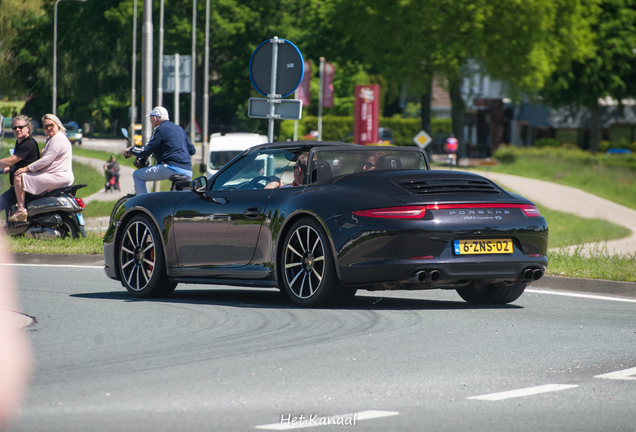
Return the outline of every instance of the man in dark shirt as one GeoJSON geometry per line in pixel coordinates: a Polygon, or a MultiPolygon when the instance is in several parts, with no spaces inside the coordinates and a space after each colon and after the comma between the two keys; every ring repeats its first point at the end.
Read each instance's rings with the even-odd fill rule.
{"type": "Polygon", "coordinates": [[[16,138],[16,145],[13,154],[7,158],[0,159],[0,173],[9,174],[10,188],[0,196],[0,212],[4,210],[8,214],[11,206],[17,203],[16,197],[13,185],[14,181],[14,174],[19,168],[26,167],[40,158],[40,151],[37,143],[31,135],[33,131],[33,125],[31,119],[27,116],[21,115],[13,118],[11,123],[14,135],[16,138]]]}
{"type": "Polygon", "coordinates": [[[129,147],[124,152],[125,157],[135,156],[139,158],[144,158],[153,155],[157,161],[156,165],[150,167],[137,169],[133,174],[133,178],[136,194],[138,195],[147,193],[146,182],[168,179],[174,174],[182,174],[192,178],[191,156],[195,154],[196,150],[194,146],[190,141],[182,128],[169,121],[168,111],[163,107],[158,106],[153,109],[147,117],[150,117],[151,123],[154,130],[151,139],[143,148],[129,147]]]}

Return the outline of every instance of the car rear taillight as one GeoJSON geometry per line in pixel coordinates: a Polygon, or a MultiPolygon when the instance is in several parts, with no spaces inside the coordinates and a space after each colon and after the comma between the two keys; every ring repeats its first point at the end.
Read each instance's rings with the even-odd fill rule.
{"type": "Polygon", "coordinates": [[[520,207],[524,214],[528,217],[537,217],[541,216],[539,210],[533,205],[520,205],[520,207]]]}
{"type": "Polygon", "coordinates": [[[484,203],[475,203],[473,204],[437,204],[422,206],[413,206],[395,207],[365,210],[355,211],[351,212],[355,215],[360,216],[386,218],[419,219],[424,217],[426,210],[484,209],[488,209],[517,208],[521,209],[525,216],[530,217],[537,217],[541,215],[536,206],[528,204],[484,203]]]}
{"type": "Polygon", "coordinates": [[[405,206],[401,207],[394,207],[375,209],[355,211],[351,212],[355,215],[360,216],[382,218],[414,219],[418,219],[424,217],[426,206],[405,206]]]}
{"type": "Polygon", "coordinates": [[[74,198],[74,199],[78,206],[82,209],[84,209],[86,206],[84,202],[81,198],[76,198],[78,197],[74,198]]]}

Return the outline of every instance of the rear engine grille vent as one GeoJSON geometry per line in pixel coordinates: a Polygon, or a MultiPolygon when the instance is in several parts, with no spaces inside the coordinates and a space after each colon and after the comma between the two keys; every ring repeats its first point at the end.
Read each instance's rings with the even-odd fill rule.
{"type": "Polygon", "coordinates": [[[481,180],[429,180],[425,181],[421,180],[405,180],[397,183],[406,189],[410,192],[419,195],[447,194],[460,193],[475,193],[500,194],[501,190],[489,182],[481,180]]]}

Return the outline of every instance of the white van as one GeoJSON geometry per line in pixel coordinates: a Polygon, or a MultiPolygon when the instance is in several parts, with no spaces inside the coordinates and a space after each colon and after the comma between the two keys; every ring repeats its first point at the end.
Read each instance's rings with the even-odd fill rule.
{"type": "Polygon", "coordinates": [[[215,174],[218,170],[243,151],[253,146],[269,142],[267,136],[253,133],[229,133],[223,134],[219,133],[215,133],[210,136],[209,145],[209,154],[207,172],[208,176],[215,174]]]}

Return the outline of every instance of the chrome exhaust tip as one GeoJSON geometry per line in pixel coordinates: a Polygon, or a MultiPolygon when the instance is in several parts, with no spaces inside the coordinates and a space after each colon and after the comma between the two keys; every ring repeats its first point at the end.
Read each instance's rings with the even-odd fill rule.
{"type": "Polygon", "coordinates": [[[543,275],[543,272],[539,269],[535,269],[533,273],[533,278],[535,281],[540,279],[543,275]]]}
{"type": "Polygon", "coordinates": [[[528,268],[524,271],[523,276],[524,281],[528,281],[533,280],[534,274],[534,273],[533,269],[528,268]]]}
{"type": "Polygon", "coordinates": [[[441,273],[437,270],[431,270],[429,274],[429,279],[431,282],[435,282],[441,279],[441,273]]]}
{"type": "Polygon", "coordinates": [[[417,281],[421,283],[426,282],[426,281],[428,278],[428,274],[426,271],[422,271],[417,273],[416,274],[417,281]]]}

